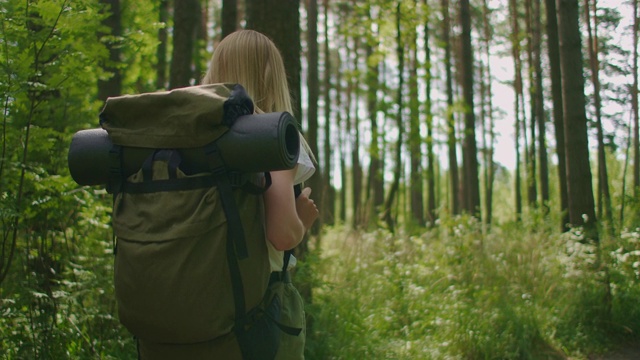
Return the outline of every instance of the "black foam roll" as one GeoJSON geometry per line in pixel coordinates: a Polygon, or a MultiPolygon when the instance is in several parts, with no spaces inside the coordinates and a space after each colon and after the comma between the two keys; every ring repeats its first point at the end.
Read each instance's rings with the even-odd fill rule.
{"type": "MultiPolygon", "coordinates": [[[[228,131],[216,141],[224,162],[228,169],[247,173],[263,172],[290,169],[294,167],[298,159],[300,144],[299,134],[293,116],[284,112],[240,116],[228,131]]],[[[113,145],[107,132],[102,129],[80,130],[73,136],[68,153],[68,164],[72,178],[80,185],[105,185],[109,182],[110,162],[110,155],[113,145]]],[[[122,173],[126,178],[138,171],[144,161],[154,150],[149,148],[122,147],[121,164],[122,173]]],[[[209,172],[207,159],[203,147],[179,149],[182,159],[181,168],[187,173],[209,172]]]]}

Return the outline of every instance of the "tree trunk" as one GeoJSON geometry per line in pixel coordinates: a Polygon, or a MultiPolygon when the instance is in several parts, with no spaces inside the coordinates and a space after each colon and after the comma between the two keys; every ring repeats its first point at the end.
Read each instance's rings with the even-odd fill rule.
{"type": "Polygon", "coordinates": [[[462,30],[461,37],[462,45],[462,85],[465,108],[465,116],[463,156],[464,180],[465,208],[467,212],[477,218],[481,216],[480,207],[479,180],[478,172],[477,149],[475,135],[474,92],[474,87],[473,64],[474,60],[471,42],[471,17],[469,0],[460,0],[460,22],[462,30]]]}
{"type": "Polygon", "coordinates": [[[487,60],[486,69],[486,82],[484,99],[486,99],[487,115],[483,121],[486,125],[486,120],[489,120],[485,130],[483,133],[483,139],[488,131],[489,140],[485,144],[484,155],[485,153],[485,204],[486,214],[485,219],[486,223],[490,225],[492,221],[492,210],[493,188],[495,167],[494,164],[494,145],[495,141],[493,105],[492,98],[493,98],[492,85],[493,78],[492,77],[490,51],[490,41],[492,37],[488,2],[485,0],[483,2],[483,27],[485,51],[485,55],[487,60]]]}
{"type": "Polygon", "coordinates": [[[560,63],[559,46],[558,29],[555,0],[545,0],[546,8],[547,28],[548,50],[551,82],[551,86],[556,147],[558,163],[558,169],[560,204],[560,210],[562,214],[561,227],[562,231],[567,231],[569,222],[567,182],[566,171],[566,160],[564,134],[563,100],[562,97],[562,81],[560,63]]]}
{"type": "Polygon", "coordinates": [[[369,217],[370,222],[375,223],[377,218],[377,213],[384,201],[384,190],[380,144],[380,132],[378,126],[377,110],[378,104],[377,92],[379,87],[379,63],[377,51],[378,51],[378,45],[376,37],[373,35],[366,47],[367,59],[367,112],[370,120],[371,132],[371,139],[369,149],[370,162],[368,176],[367,197],[369,217]]]}
{"type": "MultiPolygon", "coordinates": [[[[427,219],[429,227],[434,227],[437,216],[436,204],[435,163],[434,146],[433,121],[431,91],[432,84],[431,69],[431,58],[430,35],[431,30],[429,26],[429,19],[428,14],[424,24],[424,37],[425,59],[425,90],[426,96],[424,108],[426,118],[427,136],[426,142],[427,150],[427,167],[426,171],[427,181],[427,219]]],[[[427,0],[423,0],[424,7],[428,7],[427,0]]]]}
{"type": "Polygon", "coordinates": [[[331,183],[332,175],[332,148],[331,139],[333,139],[331,131],[331,92],[331,73],[332,69],[331,62],[331,56],[329,44],[329,23],[328,19],[329,9],[329,0],[324,0],[323,4],[324,14],[324,82],[323,90],[324,108],[324,142],[323,146],[324,160],[322,173],[323,177],[322,223],[332,226],[335,222],[335,191],[331,183]]]}
{"type": "MultiPolygon", "coordinates": [[[[362,220],[362,170],[360,162],[360,155],[359,151],[360,145],[359,122],[359,113],[360,95],[359,93],[360,83],[358,75],[354,75],[350,81],[352,81],[349,92],[349,114],[353,109],[353,114],[348,123],[350,127],[347,132],[350,136],[351,148],[352,180],[352,191],[353,211],[352,226],[354,229],[360,227],[362,220]]],[[[354,44],[353,70],[354,74],[358,74],[359,58],[359,38],[353,38],[354,44]]]]}
{"type": "Polygon", "coordinates": [[[516,158],[515,179],[515,208],[516,221],[520,221],[522,214],[522,196],[520,143],[521,116],[521,108],[520,106],[523,93],[522,76],[522,70],[520,47],[520,33],[518,8],[516,0],[509,0],[510,16],[512,20],[512,54],[514,62],[514,91],[515,95],[514,108],[514,126],[515,134],[514,138],[516,158]]]}
{"type": "Polygon", "coordinates": [[[119,67],[121,63],[120,54],[121,54],[120,47],[120,38],[122,34],[121,23],[120,0],[99,0],[105,6],[105,10],[110,13],[103,21],[104,26],[109,29],[109,33],[105,34],[99,34],[100,37],[104,36],[108,36],[110,40],[105,42],[109,55],[107,62],[103,65],[103,69],[112,75],[106,80],[98,80],[98,99],[104,101],[109,97],[121,95],[122,87],[122,75],[119,67]]]}
{"type": "Polygon", "coordinates": [[[596,0],[593,1],[593,27],[591,17],[590,4],[589,0],[584,0],[585,12],[585,18],[587,26],[588,37],[589,61],[591,73],[591,78],[594,89],[594,104],[596,119],[597,136],[598,146],[598,209],[597,216],[604,219],[611,235],[614,233],[611,199],[610,197],[603,130],[601,108],[601,100],[599,76],[599,66],[598,54],[599,50],[598,43],[597,28],[598,24],[596,12],[596,0]]]}
{"type": "MultiPolygon", "coordinates": [[[[157,58],[156,69],[156,89],[163,89],[167,87],[167,56],[168,34],[168,26],[166,25],[158,29],[158,42],[156,54],[157,58]]],[[[163,24],[167,24],[169,19],[169,0],[160,0],[158,9],[159,15],[159,22],[163,24]]]]}
{"type": "MultiPolygon", "coordinates": [[[[318,102],[320,90],[318,68],[318,44],[317,35],[318,7],[317,0],[309,0],[307,4],[307,43],[308,49],[307,53],[308,67],[307,87],[308,87],[307,134],[306,138],[313,154],[318,154],[319,149],[318,144],[318,102]]],[[[322,169],[318,168],[313,176],[309,180],[309,185],[313,190],[312,196],[321,212],[324,211],[322,202],[323,198],[323,184],[322,169]]],[[[319,233],[323,216],[320,216],[318,221],[315,222],[312,228],[312,234],[317,235],[319,233]]]]}
{"type": "Polygon", "coordinates": [[[238,23],[238,5],[237,0],[222,0],[221,19],[221,31],[222,29],[221,39],[232,33],[236,31],[238,23]]]}
{"type": "Polygon", "coordinates": [[[399,81],[396,98],[398,109],[396,116],[396,122],[398,135],[396,146],[394,159],[395,161],[393,175],[393,180],[385,201],[383,213],[383,218],[391,232],[395,233],[395,221],[392,212],[392,208],[399,189],[402,166],[401,161],[402,161],[403,127],[403,118],[402,114],[403,110],[402,91],[404,84],[404,44],[402,40],[401,23],[402,15],[401,6],[401,2],[398,2],[396,8],[396,24],[397,38],[396,36],[397,46],[396,51],[398,59],[398,77],[399,81]]]}
{"type": "Polygon", "coordinates": [[[549,191],[548,166],[548,159],[546,141],[546,118],[544,108],[543,79],[542,68],[542,51],[541,46],[542,42],[541,19],[541,0],[533,0],[533,6],[532,28],[533,32],[533,47],[535,79],[535,106],[536,118],[538,129],[538,153],[539,175],[541,198],[541,205],[545,214],[548,213],[549,191]]]}
{"type": "Polygon", "coordinates": [[[633,115],[633,151],[634,155],[633,178],[633,183],[635,198],[640,198],[640,124],[639,117],[640,119],[638,100],[638,90],[639,86],[638,81],[638,33],[640,29],[638,9],[638,0],[634,0],[633,3],[634,12],[633,33],[633,85],[632,93],[633,115]]]}
{"type": "Polygon", "coordinates": [[[271,38],[282,54],[284,65],[287,72],[289,88],[292,98],[293,114],[296,119],[302,121],[301,92],[301,68],[300,53],[301,55],[299,0],[246,0],[246,28],[260,32],[271,38]]]}
{"type": "Polygon", "coordinates": [[[586,238],[599,241],[594,205],[591,171],[589,160],[589,154],[585,105],[582,49],[579,22],[579,11],[578,0],[558,0],[558,17],[563,101],[563,111],[565,122],[565,146],[566,152],[570,223],[574,226],[584,226],[586,238]]]}
{"type": "Polygon", "coordinates": [[[453,114],[453,85],[451,45],[450,30],[451,32],[449,0],[441,0],[441,6],[443,14],[443,20],[442,24],[443,32],[443,44],[445,52],[444,64],[446,75],[446,88],[447,106],[446,115],[448,134],[448,138],[447,142],[450,178],[451,200],[451,214],[456,215],[460,213],[460,205],[458,196],[459,188],[458,159],[457,161],[457,144],[455,124],[455,120],[453,114]]]}
{"type": "Polygon", "coordinates": [[[199,0],[184,0],[175,2],[174,9],[173,47],[169,86],[172,89],[189,86],[193,78],[192,68],[193,62],[193,56],[197,29],[201,15],[199,11],[199,0]]]}
{"type": "Polygon", "coordinates": [[[534,34],[533,25],[534,21],[532,11],[532,2],[537,0],[525,0],[525,19],[527,43],[527,55],[529,66],[528,76],[529,82],[530,112],[530,121],[529,125],[530,135],[530,142],[527,143],[528,150],[526,158],[527,180],[527,191],[529,208],[533,208],[537,207],[537,173],[536,150],[536,122],[538,121],[537,102],[537,92],[535,75],[536,71],[536,64],[534,52],[534,34]]]}
{"type": "Polygon", "coordinates": [[[409,89],[410,131],[408,136],[410,156],[410,175],[409,182],[410,194],[411,222],[419,227],[423,227],[425,222],[424,217],[424,213],[422,163],[422,138],[420,132],[420,114],[418,94],[418,65],[417,34],[416,29],[411,29],[410,39],[411,37],[409,60],[409,89]]]}
{"type": "Polygon", "coordinates": [[[638,79],[639,74],[638,67],[638,33],[640,29],[638,9],[638,0],[634,0],[633,3],[634,12],[633,33],[633,85],[632,93],[633,115],[633,151],[634,155],[633,178],[633,183],[635,198],[639,198],[640,196],[640,119],[638,100],[638,87],[639,89],[638,79]]]}

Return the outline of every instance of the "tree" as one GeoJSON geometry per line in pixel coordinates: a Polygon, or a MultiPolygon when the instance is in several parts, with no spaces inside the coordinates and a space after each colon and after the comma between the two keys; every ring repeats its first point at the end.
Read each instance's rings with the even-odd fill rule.
{"type": "MultiPolygon", "coordinates": [[[[410,172],[409,180],[411,216],[412,222],[420,227],[424,226],[424,211],[422,161],[422,137],[420,131],[420,104],[418,96],[418,69],[419,65],[417,39],[417,30],[415,26],[409,26],[409,36],[410,40],[409,45],[409,105],[410,115],[409,132],[410,172]]],[[[414,0],[412,14],[417,13],[417,1],[414,0]]]]}
{"type": "Polygon", "coordinates": [[[172,54],[172,59],[170,67],[170,76],[169,87],[172,89],[189,86],[194,78],[192,69],[197,30],[200,23],[201,12],[200,11],[199,0],[182,0],[175,2],[174,7],[173,49],[172,54]]]}
{"type": "Polygon", "coordinates": [[[469,0],[461,0],[460,5],[460,22],[462,30],[461,37],[462,45],[462,80],[463,96],[465,105],[464,124],[463,160],[464,180],[465,208],[468,213],[478,218],[480,217],[480,204],[479,183],[476,140],[475,133],[474,95],[473,56],[471,41],[471,12],[469,0]]]}
{"type": "Polygon", "coordinates": [[[438,216],[436,212],[436,181],[435,170],[436,164],[434,152],[434,139],[433,126],[434,119],[432,111],[432,97],[431,52],[430,40],[431,34],[431,30],[429,26],[430,20],[430,15],[431,10],[427,3],[427,0],[423,0],[423,5],[426,12],[424,22],[424,37],[425,59],[425,89],[426,97],[424,106],[425,110],[427,133],[426,145],[427,147],[427,167],[426,171],[427,181],[427,219],[429,222],[429,226],[433,227],[438,216]]]}
{"type": "Polygon", "coordinates": [[[607,169],[605,148],[602,121],[602,111],[600,87],[599,70],[600,65],[598,57],[599,48],[597,30],[598,24],[596,12],[596,0],[593,1],[593,26],[590,12],[591,2],[588,0],[584,0],[585,20],[587,26],[588,40],[589,62],[591,73],[591,79],[594,90],[594,105],[596,120],[598,151],[598,210],[597,217],[606,219],[609,230],[613,235],[613,217],[607,169]]]}
{"type": "Polygon", "coordinates": [[[544,212],[548,213],[549,191],[548,160],[546,141],[546,116],[544,108],[543,80],[542,67],[542,38],[541,23],[542,19],[541,14],[541,0],[533,0],[532,19],[534,70],[535,74],[534,77],[535,83],[534,87],[535,103],[535,116],[538,132],[538,157],[541,200],[541,205],[544,212]]]}
{"type": "Polygon", "coordinates": [[[167,23],[169,19],[169,0],[160,0],[158,9],[159,15],[159,22],[164,25],[158,29],[158,42],[156,54],[157,61],[156,66],[156,89],[162,89],[167,86],[167,55],[168,33],[168,27],[167,23]]]}
{"type": "Polygon", "coordinates": [[[331,183],[332,173],[332,163],[331,132],[332,128],[331,123],[331,80],[332,62],[329,41],[329,4],[328,0],[323,0],[324,20],[324,71],[323,90],[324,112],[324,121],[323,166],[323,192],[322,207],[321,211],[323,215],[322,222],[328,225],[333,225],[335,220],[335,191],[331,183]]]}
{"type": "Polygon", "coordinates": [[[121,27],[120,0],[99,0],[108,14],[104,19],[103,23],[108,30],[109,28],[109,33],[103,34],[99,34],[100,41],[104,43],[109,53],[109,57],[103,65],[103,69],[108,75],[108,79],[102,79],[98,81],[98,99],[105,101],[109,96],[117,96],[121,94],[122,86],[122,75],[120,70],[121,62],[120,56],[121,40],[122,31],[121,27]]]}
{"type": "Polygon", "coordinates": [[[301,121],[302,117],[301,96],[301,68],[300,53],[301,55],[299,0],[246,0],[246,28],[254,30],[266,35],[273,41],[282,54],[284,65],[287,72],[289,87],[292,98],[292,104],[295,118],[301,121]]]}
{"type": "Polygon", "coordinates": [[[512,51],[512,55],[514,62],[514,84],[513,82],[515,96],[514,107],[514,123],[515,137],[514,135],[516,161],[514,190],[515,196],[515,209],[516,221],[520,221],[522,212],[522,195],[520,151],[520,140],[521,118],[523,119],[524,106],[520,106],[523,99],[522,63],[521,59],[520,32],[518,10],[516,0],[509,0],[509,6],[512,29],[511,35],[512,51]]]}
{"type": "Polygon", "coordinates": [[[450,28],[451,30],[450,17],[449,0],[441,0],[441,10],[443,14],[442,28],[443,34],[443,44],[445,53],[444,58],[444,64],[446,75],[446,93],[447,103],[446,118],[448,134],[447,146],[448,148],[448,162],[450,175],[451,203],[451,213],[455,215],[460,213],[460,208],[459,199],[457,195],[459,191],[459,182],[457,152],[457,146],[455,122],[453,114],[453,85],[451,45],[450,28]]]}
{"type": "Polygon", "coordinates": [[[396,115],[397,135],[396,147],[394,155],[394,161],[393,180],[384,203],[383,218],[391,232],[395,232],[396,224],[392,212],[392,207],[395,201],[400,185],[400,180],[402,169],[402,160],[403,128],[403,98],[402,93],[404,82],[404,59],[405,55],[404,43],[402,40],[401,22],[402,18],[402,3],[398,2],[396,6],[395,18],[396,22],[396,39],[397,43],[396,52],[398,59],[398,84],[396,101],[398,107],[396,115]]]}
{"type": "Polygon", "coordinates": [[[579,9],[578,0],[558,0],[558,23],[559,31],[563,102],[563,112],[565,123],[565,145],[567,165],[567,180],[569,211],[571,226],[584,226],[587,238],[595,241],[599,241],[596,221],[589,155],[585,105],[582,49],[579,25],[579,9]]]}
{"type": "MultiPolygon", "coordinates": [[[[306,138],[310,147],[312,152],[317,155],[319,150],[318,141],[318,102],[320,90],[318,68],[318,33],[317,29],[318,15],[318,7],[317,0],[309,0],[307,4],[307,44],[308,48],[307,52],[308,66],[307,87],[308,89],[307,124],[308,125],[306,138]]],[[[315,173],[309,181],[309,185],[313,190],[317,205],[320,211],[324,211],[322,205],[323,198],[322,169],[317,169],[315,173]]],[[[323,216],[321,216],[314,224],[312,231],[317,235],[320,229],[323,216]]]]}
{"type": "Polygon", "coordinates": [[[221,32],[222,30],[221,38],[225,37],[237,29],[238,17],[238,5],[237,0],[222,0],[221,23],[221,32]]]}
{"type": "Polygon", "coordinates": [[[634,193],[637,199],[640,195],[640,118],[638,100],[638,90],[639,86],[638,81],[638,42],[638,34],[640,30],[638,10],[638,0],[633,0],[633,7],[634,18],[633,25],[633,87],[632,91],[633,117],[633,153],[634,151],[633,181],[634,193]]]}
{"type": "Polygon", "coordinates": [[[483,158],[485,165],[484,173],[485,201],[485,222],[490,225],[492,220],[493,206],[492,202],[493,198],[494,169],[495,169],[493,158],[495,134],[494,131],[494,113],[492,100],[493,96],[492,87],[492,80],[490,44],[492,36],[490,19],[489,15],[490,11],[487,0],[483,0],[483,41],[486,64],[480,68],[481,84],[482,114],[483,134],[483,158]],[[484,75],[486,71],[486,80],[484,75]],[[489,139],[486,138],[488,134],[489,139]]]}
{"type": "Polygon", "coordinates": [[[558,172],[560,203],[560,210],[562,214],[561,227],[562,231],[567,231],[569,222],[567,181],[564,133],[563,101],[562,96],[562,81],[559,48],[558,27],[556,11],[556,4],[555,0],[545,0],[547,21],[546,26],[548,45],[547,44],[548,52],[551,82],[551,87],[553,110],[553,119],[555,134],[557,161],[558,159],[558,172]]]}

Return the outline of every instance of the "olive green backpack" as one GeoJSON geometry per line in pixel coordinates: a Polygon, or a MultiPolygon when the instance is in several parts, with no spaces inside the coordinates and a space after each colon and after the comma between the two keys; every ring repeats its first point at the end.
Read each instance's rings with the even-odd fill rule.
{"type": "MultiPolygon", "coordinates": [[[[138,339],[160,344],[191,344],[235,336],[244,359],[272,359],[278,347],[278,298],[264,299],[270,276],[261,192],[271,183],[265,173],[243,173],[230,171],[215,143],[229,128],[237,117],[253,113],[253,104],[241,86],[232,83],[190,87],[164,92],[131,95],[109,98],[100,116],[100,121],[114,145],[109,155],[111,174],[107,191],[114,194],[112,221],[116,242],[115,251],[115,286],[120,322],[138,339]],[[138,148],[152,149],[136,173],[123,175],[123,155],[138,148]],[[183,156],[188,149],[206,153],[206,171],[190,169],[183,156]]],[[[238,354],[218,354],[220,359],[238,357],[238,354]]]]}

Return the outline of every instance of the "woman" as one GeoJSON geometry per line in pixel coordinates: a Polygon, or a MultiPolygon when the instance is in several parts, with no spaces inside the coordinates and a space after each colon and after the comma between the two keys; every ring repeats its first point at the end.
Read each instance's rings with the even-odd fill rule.
{"type": "MultiPolygon", "coordinates": [[[[257,112],[278,112],[285,111],[293,113],[285,68],[280,54],[274,43],[263,34],[250,30],[240,30],[225,37],[214,50],[209,69],[202,82],[203,84],[222,83],[238,83],[242,85],[253,100],[257,112]]],[[[267,241],[272,272],[280,272],[284,265],[284,251],[292,249],[298,245],[319,214],[313,200],[309,198],[311,191],[308,187],[303,189],[298,197],[294,197],[294,185],[299,184],[309,178],[315,170],[312,160],[313,156],[302,136],[298,165],[293,170],[276,171],[271,173],[272,184],[264,195],[267,241]]],[[[303,328],[303,333],[297,336],[282,333],[280,349],[276,359],[304,359],[304,323],[298,325],[303,328]]],[[[285,285],[284,314],[293,311],[303,311],[300,295],[288,281],[285,285]]],[[[295,266],[295,259],[291,258],[289,267],[295,266]]],[[[304,313],[297,314],[303,322],[304,313]]]]}

